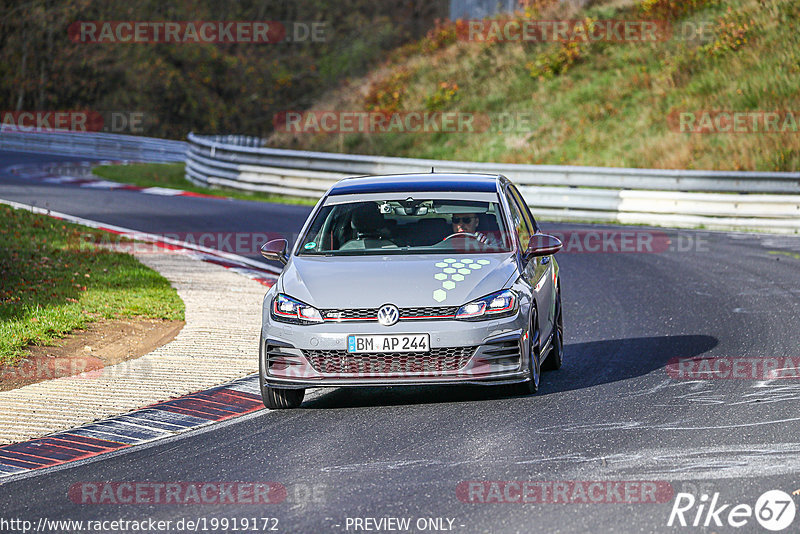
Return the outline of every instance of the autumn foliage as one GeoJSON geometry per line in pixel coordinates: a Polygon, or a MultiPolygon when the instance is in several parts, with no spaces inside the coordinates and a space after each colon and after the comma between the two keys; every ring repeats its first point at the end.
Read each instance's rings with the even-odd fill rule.
{"type": "Polygon", "coordinates": [[[273,115],[280,110],[306,108],[325,90],[348,78],[365,72],[389,50],[410,39],[421,37],[443,16],[443,2],[372,0],[266,2],[254,0],[219,2],[208,0],[196,2],[133,2],[118,0],[27,0],[0,0],[0,111],[53,110],[136,111],[145,113],[144,131],[146,135],[183,138],[188,131],[266,135],[271,129],[273,115]],[[325,40],[268,44],[236,43],[83,43],[70,41],[69,28],[77,21],[295,21],[325,24],[325,40]]]}

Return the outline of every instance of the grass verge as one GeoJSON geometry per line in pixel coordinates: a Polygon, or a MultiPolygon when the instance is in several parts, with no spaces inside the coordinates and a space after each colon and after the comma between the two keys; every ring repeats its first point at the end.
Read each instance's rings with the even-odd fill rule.
{"type": "Polygon", "coordinates": [[[46,344],[75,329],[82,328],[91,322],[105,318],[138,317],[174,320],[184,320],[184,304],[167,280],[155,271],[139,263],[132,255],[107,250],[94,245],[105,233],[100,231],[0,205],[0,364],[11,364],[24,354],[26,346],[46,344]]]}
{"type": "Polygon", "coordinates": [[[243,200],[289,204],[314,205],[317,199],[262,193],[251,193],[225,188],[213,188],[197,186],[185,179],[185,163],[170,163],[166,164],[152,163],[139,163],[125,165],[107,165],[95,167],[92,173],[106,180],[131,184],[143,187],[158,187],[178,189],[198,193],[228,197],[243,200]]]}

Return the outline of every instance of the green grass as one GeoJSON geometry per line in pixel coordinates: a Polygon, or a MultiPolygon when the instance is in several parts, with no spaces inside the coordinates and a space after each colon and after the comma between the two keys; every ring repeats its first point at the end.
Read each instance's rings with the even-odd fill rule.
{"type": "Polygon", "coordinates": [[[109,237],[107,233],[0,205],[0,364],[12,363],[24,354],[26,345],[47,344],[73,330],[84,327],[91,322],[105,318],[138,317],[177,320],[184,319],[184,304],[175,290],[163,276],[140,263],[131,255],[101,248],[93,244],[109,237]]]}
{"type": "Polygon", "coordinates": [[[158,187],[178,189],[198,193],[221,196],[245,200],[290,204],[314,205],[318,199],[305,198],[264,193],[249,193],[226,188],[213,188],[197,186],[185,179],[185,164],[181,163],[160,164],[152,163],[138,163],[126,165],[106,165],[93,168],[93,173],[106,180],[136,185],[144,187],[158,187]]]}
{"type": "MultiPolygon", "coordinates": [[[[326,96],[318,109],[365,110],[367,98],[351,87],[379,88],[385,94],[400,94],[398,111],[423,111],[442,83],[458,85],[457,94],[440,109],[458,111],[531,113],[535,118],[533,128],[523,131],[448,134],[394,133],[332,135],[274,134],[269,145],[304,150],[338,151],[342,148],[351,153],[457,160],[657,168],[780,171],[800,170],[800,133],[691,134],[673,130],[668,120],[671,112],[712,110],[745,111],[796,110],[800,81],[800,36],[793,21],[800,19],[800,4],[795,0],[699,0],[672,25],[709,21],[717,29],[709,41],[674,39],[648,43],[590,43],[581,45],[579,58],[557,74],[533,75],[531,66],[557,56],[562,43],[481,43],[452,40],[440,44],[432,37],[397,51],[388,63],[368,77],[326,96]],[[397,83],[391,81],[399,72],[404,74],[397,83]]],[[[658,19],[641,13],[641,0],[599,0],[586,10],[570,13],[566,3],[551,10],[526,15],[530,18],[658,19]]],[[[657,0],[662,3],[682,4],[679,0],[657,0]]]]}
{"type": "Polygon", "coordinates": [[[768,254],[773,255],[780,255],[789,257],[800,260],[800,254],[788,251],[768,251],[768,254]]]}

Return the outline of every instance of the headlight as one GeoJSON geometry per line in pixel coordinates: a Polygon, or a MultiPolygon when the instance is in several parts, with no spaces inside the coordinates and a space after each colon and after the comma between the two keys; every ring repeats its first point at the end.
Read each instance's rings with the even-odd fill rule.
{"type": "Polygon", "coordinates": [[[503,290],[498,292],[476,300],[462,306],[456,314],[456,319],[467,320],[486,320],[509,316],[513,315],[516,311],[517,300],[514,292],[510,290],[503,290]]]}
{"type": "Polygon", "coordinates": [[[322,323],[323,321],[321,314],[317,309],[283,294],[278,294],[273,300],[271,310],[271,315],[274,320],[294,324],[305,324],[322,323]]]}

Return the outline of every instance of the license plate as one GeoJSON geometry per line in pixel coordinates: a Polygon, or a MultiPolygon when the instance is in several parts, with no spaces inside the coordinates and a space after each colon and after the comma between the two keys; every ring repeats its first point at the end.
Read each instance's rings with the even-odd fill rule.
{"type": "Polygon", "coordinates": [[[391,352],[425,352],[429,350],[429,334],[409,334],[405,335],[348,335],[348,353],[391,352]]]}

